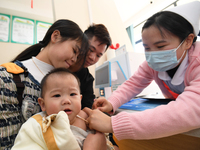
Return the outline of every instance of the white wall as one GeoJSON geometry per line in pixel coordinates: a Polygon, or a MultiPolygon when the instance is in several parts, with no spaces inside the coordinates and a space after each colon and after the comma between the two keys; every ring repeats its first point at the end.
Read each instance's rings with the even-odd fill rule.
{"type": "MultiPolygon", "coordinates": [[[[31,7],[31,1],[29,0],[0,0],[0,13],[1,13],[18,16],[26,18],[48,22],[52,23],[53,21],[52,8],[51,1],[49,0],[34,0],[33,3],[33,10],[31,7]]],[[[0,64],[2,64],[10,61],[17,55],[26,48],[30,46],[31,45],[20,44],[12,43],[8,43],[0,42],[0,64]]]]}
{"type": "MultiPolygon", "coordinates": [[[[129,51],[133,51],[133,48],[131,44],[130,40],[121,20],[120,16],[113,0],[100,0],[102,1],[96,0],[72,0],[74,1],[66,0],[55,0],[56,19],[65,18],[72,19],[79,24],[82,29],[84,30],[90,25],[90,21],[97,24],[101,23],[105,25],[107,28],[111,36],[113,44],[119,43],[122,47],[125,43],[128,50],[129,51]],[[89,15],[88,2],[91,9],[91,19],[89,15]],[[79,3],[79,5],[76,4],[79,3]]],[[[89,69],[92,75],[95,76],[95,66],[99,66],[100,65],[105,61],[107,60],[106,55],[103,55],[101,59],[99,61],[97,65],[92,65],[94,66],[89,67],[89,69]]],[[[98,89],[95,89],[95,85],[94,87],[95,91],[95,95],[99,95],[98,89]]]]}
{"type": "MultiPolygon", "coordinates": [[[[101,23],[105,25],[110,33],[112,40],[113,44],[119,43],[122,47],[125,43],[128,51],[132,51],[133,49],[127,33],[125,29],[113,0],[55,0],[53,5],[51,0],[33,0],[33,8],[31,8],[31,0],[0,0],[0,13],[3,13],[33,19],[53,23],[53,19],[54,19],[53,15],[52,6],[56,6],[55,7],[55,19],[63,19],[63,18],[72,20],[78,24],[83,31],[90,25],[90,18],[93,23],[101,23]],[[88,6],[88,2],[90,2],[91,10],[91,19],[89,16],[88,6]]],[[[30,45],[7,43],[0,42],[0,64],[5,63],[9,61],[14,58],[17,54],[24,50],[24,49],[30,45]]],[[[89,68],[91,73],[95,76],[95,65],[90,67],[89,68]]],[[[106,59],[106,55],[103,55],[98,64],[101,65],[106,59]]],[[[96,89],[94,93],[98,95],[98,91],[96,89]]]]}
{"type": "Polygon", "coordinates": [[[72,20],[78,24],[81,28],[83,30],[85,30],[89,25],[89,14],[88,9],[87,0],[54,0],[55,10],[55,18],[56,20],[65,18],[66,19],[72,20]]]}
{"type": "MultiPolygon", "coordinates": [[[[82,30],[84,30],[89,26],[91,21],[94,23],[101,23],[105,24],[109,31],[112,39],[113,44],[119,43],[121,46],[125,44],[128,51],[133,51],[131,43],[126,32],[125,28],[132,24],[136,25],[142,21],[146,20],[150,16],[154,13],[161,10],[167,5],[171,3],[176,0],[155,0],[153,5],[149,5],[132,17],[125,22],[122,22],[120,16],[113,0],[33,0],[33,8],[31,8],[31,0],[0,0],[0,13],[3,13],[42,21],[53,23],[55,19],[55,20],[64,18],[69,19],[75,21],[79,25],[82,30]],[[91,9],[91,17],[90,19],[88,7],[88,1],[91,9]],[[55,9],[55,18],[54,17],[52,9],[53,5],[55,9]]],[[[12,59],[18,54],[30,45],[12,43],[8,43],[0,42],[0,64],[8,62],[12,59]]],[[[105,54],[96,65],[89,67],[91,73],[95,76],[95,66],[99,66],[107,59],[105,54]]],[[[188,2],[194,0],[179,0],[178,3],[180,4],[188,2]]],[[[97,89],[95,89],[95,94],[98,95],[99,93],[97,89]]]]}

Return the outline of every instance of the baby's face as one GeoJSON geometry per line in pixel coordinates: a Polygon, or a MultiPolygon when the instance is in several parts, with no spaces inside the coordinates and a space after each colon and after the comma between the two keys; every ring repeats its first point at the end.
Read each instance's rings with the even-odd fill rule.
{"type": "Polygon", "coordinates": [[[44,96],[44,109],[41,110],[48,112],[47,113],[47,115],[56,114],[60,111],[65,111],[69,118],[70,122],[71,123],[72,123],[81,109],[81,100],[82,96],[80,93],[80,91],[78,83],[76,79],[73,75],[69,74],[60,75],[54,74],[55,75],[51,75],[47,80],[47,84],[44,96]]]}

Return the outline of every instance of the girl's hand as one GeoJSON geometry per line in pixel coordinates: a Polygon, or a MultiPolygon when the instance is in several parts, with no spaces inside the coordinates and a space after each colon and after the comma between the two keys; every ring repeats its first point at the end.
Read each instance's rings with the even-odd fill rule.
{"type": "Polygon", "coordinates": [[[82,110],[84,111],[88,114],[89,118],[88,116],[87,120],[89,124],[88,125],[91,130],[96,130],[100,132],[107,133],[112,133],[113,131],[111,121],[111,117],[110,117],[97,109],[92,110],[86,107],[82,110]]]}
{"type": "Polygon", "coordinates": [[[113,108],[110,102],[103,97],[99,97],[101,98],[96,99],[93,104],[92,108],[95,109],[99,109],[100,111],[110,113],[113,109],[113,108]]]}

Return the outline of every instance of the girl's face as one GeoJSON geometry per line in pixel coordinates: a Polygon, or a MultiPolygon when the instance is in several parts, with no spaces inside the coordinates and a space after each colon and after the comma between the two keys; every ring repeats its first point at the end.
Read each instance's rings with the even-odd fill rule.
{"type": "Polygon", "coordinates": [[[47,79],[47,83],[44,90],[44,96],[43,98],[39,98],[38,101],[41,107],[42,111],[46,111],[47,115],[56,114],[58,114],[59,111],[65,111],[68,116],[71,125],[73,123],[77,115],[81,109],[81,102],[82,96],[80,93],[79,85],[76,78],[73,75],[69,74],[63,74],[61,75],[53,74],[47,79]]]}
{"type": "Polygon", "coordinates": [[[79,42],[78,44],[76,40],[67,40],[63,42],[57,41],[53,43],[53,41],[49,47],[48,55],[49,61],[48,59],[49,63],[50,64],[56,68],[62,67],[67,68],[68,68],[72,65],[77,61],[77,57],[79,54],[80,44],[79,42]]]}
{"type": "MultiPolygon", "coordinates": [[[[144,29],[142,33],[142,37],[143,45],[145,49],[145,51],[162,51],[169,50],[177,48],[182,41],[176,36],[169,33],[162,29],[163,34],[164,36],[161,35],[160,31],[157,27],[153,26],[151,26],[149,27],[144,29]]],[[[187,51],[187,49],[184,45],[185,41],[177,50],[176,52],[177,54],[177,60],[179,60],[183,54],[186,49],[187,51]]],[[[184,59],[185,55],[185,53],[183,57],[184,59]]]]}
{"type": "Polygon", "coordinates": [[[71,40],[69,39],[61,42],[62,38],[59,31],[57,30],[56,30],[52,33],[51,37],[51,41],[49,43],[36,57],[42,61],[43,61],[55,67],[56,68],[62,67],[67,69],[77,61],[77,57],[79,54],[79,50],[81,46],[81,43],[76,40],[71,40]]]}

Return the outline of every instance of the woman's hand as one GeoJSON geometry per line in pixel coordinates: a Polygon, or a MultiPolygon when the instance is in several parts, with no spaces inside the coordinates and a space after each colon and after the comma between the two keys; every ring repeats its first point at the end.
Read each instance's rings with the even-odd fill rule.
{"type": "Polygon", "coordinates": [[[111,117],[110,117],[97,109],[92,110],[86,107],[82,110],[84,111],[88,114],[89,118],[88,116],[87,120],[89,124],[90,125],[88,125],[90,129],[100,131],[98,132],[109,133],[113,133],[113,131],[111,121],[111,117]]]}
{"type": "Polygon", "coordinates": [[[110,113],[113,109],[113,108],[110,102],[103,97],[99,97],[101,98],[96,99],[93,104],[93,107],[91,108],[95,109],[99,109],[100,111],[110,113]]]}

